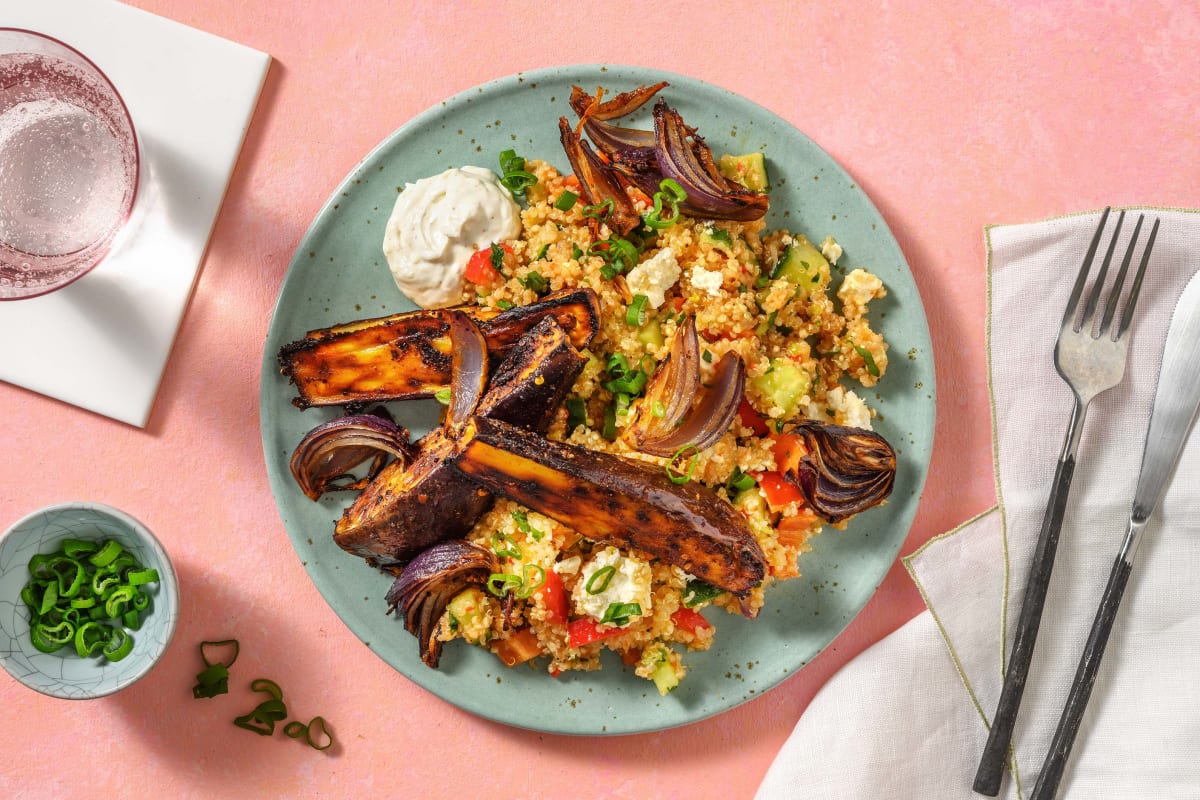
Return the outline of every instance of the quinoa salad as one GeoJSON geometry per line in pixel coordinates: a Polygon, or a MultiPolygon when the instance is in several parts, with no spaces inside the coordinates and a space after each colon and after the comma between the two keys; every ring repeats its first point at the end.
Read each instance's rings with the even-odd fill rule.
{"type": "MultiPolygon", "coordinates": [[[[391,560],[359,550],[373,565],[398,575],[397,595],[388,598],[420,640],[424,660],[434,667],[443,645],[459,640],[489,650],[507,665],[529,664],[554,676],[568,670],[597,670],[606,649],[665,695],[685,678],[687,651],[709,649],[726,612],[753,617],[770,601],[770,584],[800,576],[813,540],[827,526],[845,528],[858,510],[885,500],[891,481],[867,503],[828,510],[813,498],[828,484],[820,470],[836,470],[837,454],[821,453],[817,443],[870,435],[874,413],[861,396],[886,376],[889,346],[868,318],[871,302],[888,293],[880,278],[862,269],[841,269],[842,245],[819,231],[769,230],[765,219],[706,218],[685,205],[695,194],[664,178],[653,193],[626,182],[621,188],[638,221],[617,230],[611,203],[599,202],[589,177],[557,169],[550,154],[499,153],[498,176],[519,206],[519,234],[477,247],[465,265],[460,287],[437,306],[468,311],[487,337],[486,323],[572,292],[587,291],[598,309],[596,327],[578,353],[580,366],[557,398],[540,431],[550,447],[577,448],[654,469],[682,492],[695,490],[731,506],[761,559],[761,574],[742,592],[724,589],[685,568],[684,562],[638,547],[639,540],[598,536],[547,505],[524,504],[519,486],[508,493],[482,483],[492,495],[458,538],[488,560],[475,580],[449,584],[438,605],[402,604],[399,584],[417,549],[391,560]],[[685,444],[664,455],[646,451],[634,429],[665,414],[655,377],[679,360],[680,342],[690,335],[696,343],[700,391],[721,382],[723,365],[740,362],[736,413],[727,405],[729,423],[699,446],[685,444]],[[802,465],[818,456],[817,477],[805,482],[802,465]],[[418,612],[426,616],[420,633],[415,629],[418,612]]],[[[762,153],[713,155],[723,177],[768,201],[770,177],[762,153]]],[[[366,497],[381,480],[408,491],[399,474],[428,457],[401,448],[397,461],[354,486],[366,497]]],[[[431,382],[425,395],[453,404],[450,390],[431,382]]],[[[280,356],[284,369],[297,384],[299,369],[280,356]]],[[[338,333],[364,322],[328,330],[338,333]]]]}

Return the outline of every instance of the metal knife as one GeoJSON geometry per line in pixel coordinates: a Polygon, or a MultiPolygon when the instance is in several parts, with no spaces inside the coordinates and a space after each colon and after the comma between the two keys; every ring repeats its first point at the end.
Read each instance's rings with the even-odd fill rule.
{"type": "Polygon", "coordinates": [[[1143,530],[1162,497],[1179,458],[1200,405],[1200,272],[1189,281],[1177,302],[1168,331],[1138,480],[1126,534],[1112,570],[1047,757],[1031,796],[1031,800],[1052,800],[1055,796],[1097,675],[1101,659],[1122,597],[1126,587],[1143,530]]]}

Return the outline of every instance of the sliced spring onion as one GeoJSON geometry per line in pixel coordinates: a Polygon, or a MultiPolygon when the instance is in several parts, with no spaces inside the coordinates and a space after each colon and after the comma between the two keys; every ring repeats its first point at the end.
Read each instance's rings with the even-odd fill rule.
{"type": "Polygon", "coordinates": [[[578,200],[578,196],[574,193],[568,190],[564,190],[553,204],[555,208],[562,211],[567,211],[574,207],[578,200]]]}
{"type": "Polygon", "coordinates": [[[487,581],[487,588],[490,593],[497,597],[502,597],[510,591],[519,587],[522,583],[522,577],[511,573],[491,573],[487,581]]]}
{"type": "Polygon", "coordinates": [[[674,484],[684,484],[691,480],[699,457],[699,450],[693,443],[682,447],[673,454],[665,466],[667,476],[674,484]],[[691,450],[685,471],[680,472],[674,467],[687,452],[691,450]]]}
{"type": "Polygon", "coordinates": [[[584,217],[595,219],[602,221],[607,220],[614,208],[614,201],[611,199],[606,199],[598,204],[588,205],[584,206],[581,212],[584,217]]]}
{"type": "Polygon", "coordinates": [[[65,538],[56,552],[31,556],[28,566],[31,577],[22,588],[20,598],[30,610],[30,641],[38,651],[50,653],[64,649],[68,645],[81,658],[99,655],[111,662],[127,657],[133,646],[133,638],[128,631],[140,629],[143,612],[150,607],[150,596],[142,588],[159,581],[158,571],[144,568],[117,540],[91,541],[65,538]]]}
{"type": "Polygon", "coordinates": [[[549,243],[544,243],[541,247],[533,260],[534,262],[539,261],[545,258],[549,249],[550,245],[549,243]]]}
{"type": "Polygon", "coordinates": [[[586,407],[582,398],[576,397],[566,399],[565,406],[568,412],[567,423],[567,435],[569,436],[577,427],[586,425],[586,407]]]}
{"type": "Polygon", "coordinates": [[[538,182],[536,176],[525,170],[526,164],[525,159],[517,155],[514,150],[508,149],[499,153],[499,161],[501,169],[501,183],[516,196],[523,196],[526,190],[538,182]]]}
{"type": "Polygon", "coordinates": [[[871,353],[865,348],[853,342],[850,342],[856,352],[864,360],[867,371],[872,377],[880,377],[881,373],[871,353]]]}
{"type": "Polygon", "coordinates": [[[617,435],[616,424],[616,406],[610,403],[606,408],[604,413],[603,426],[600,434],[608,441],[615,441],[617,435]]]}
{"type": "Polygon", "coordinates": [[[543,586],[546,582],[546,572],[540,565],[534,564],[525,564],[522,569],[522,584],[515,594],[516,598],[523,599],[527,598],[543,586]]]}
{"type": "Polygon", "coordinates": [[[632,303],[627,307],[626,311],[625,320],[627,325],[633,327],[640,327],[645,324],[647,313],[646,308],[648,301],[648,297],[643,294],[635,294],[632,303]]]}
{"type": "Polygon", "coordinates": [[[639,603],[634,602],[632,603],[613,603],[608,606],[599,622],[623,626],[628,624],[630,617],[641,614],[642,610],[639,603]]]}
{"type": "Polygon", "coordinates": [[[585,589],[588,594],[598,594],[604,592],[610,584],[616,570],[614,565],[606,565],[595,572],[591,575],[585,585],[585,589]]]}
{"type": "Polygon", "coordinates": [[[522,552],[520,546],[509,534],[501,532],[494,532],[492,538],[492,547],[497,556],[518,559],[522,558],[522,552]]]}
{"type": "Polygon", "coordinates": [[[529,523],[527,513],[519,509],[512,512],[511,515],[520,531],[524,534],[531,537],[535,541],[539,541],[545,536],[545,532],[539,529],[534,527],[529,523]]]}
{"type": "Polygon", "coordinates": [[[660,191],[653,193],[653,209],[644,216],[643,221],[647,226],[656,230],[662,230],[675,224],[680,219],[679,204],[687,200],[687,194],[676,180],[664,179],[660,184],[660,191]],[[670,210],[667,216],[663,217],[664,207],[670,210]]]}

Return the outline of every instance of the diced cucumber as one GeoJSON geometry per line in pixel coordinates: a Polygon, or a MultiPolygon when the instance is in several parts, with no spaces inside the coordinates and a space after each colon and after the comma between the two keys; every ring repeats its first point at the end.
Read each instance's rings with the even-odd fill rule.
{"type": "Polygon", "coordinates": [[[462,637],[469,642],[482,641],[490,629],[490,606],[482,591],[474,587],[469,587],[461,592],[452,599],[447,608],[452,620],[456,621],[462,637]]]}
{"type": "Polygon", "coordinates": [[[729,232],[721,228],[711,225],[700,229],[699,234],[700,241],[707,244],[715,249],[723,251],[729,257],[733,257],[733,239],[729,232]]]}
{"type": "Polygon", "coordinates": [[[780,256],[771,274],[772,279],[785,279],[797,286],[797,297],[802,298],[806,297],[815,290],[823,292],[830,282],[830,268],[827,260],[816,247],[803,236],[796,236],[780,256]]]}
{"type": "Polygon", "coordinates": [[[736,181],[752,191],[763,192],[767,190],[768,182],[764,156],[760,151],[741,155],[722,155],[718,163],[718,169],[724,177],[736,181]]]}
{"type": "Polygon", "coordinates": [[[661,347],[664,342],[664,338],[660,324],[657,319],[651,319],[642,326],[637,333],[637,337],[640,342],[655,348],[661,347]]]}
{"type": "Polygon", "coordinates": [[[682,671],[675,666],[671,651],[665,644],[657,643],[643,652],[639,669],[639,675],[646,676],[644,670],[649,669],[651,679],[655,684],[660,694],[664,696],[679,685],[682,671]]]}
{"type": "Polygon", "coordinates": [[[763,374],[751,379],[751,383],[768,399],[771,406],[782,409],[784,418],[792,417],[797,412],[800,399],[808,393],[811,387],[811,379],[807,372],[790,360],[782,359],[772,359],[768,370],[763,374]]]}

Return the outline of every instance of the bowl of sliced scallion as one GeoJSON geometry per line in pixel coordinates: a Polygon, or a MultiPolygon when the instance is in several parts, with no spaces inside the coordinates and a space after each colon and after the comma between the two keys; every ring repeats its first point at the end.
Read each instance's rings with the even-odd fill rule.
{"type": "Polygon", "coordinates": [[[179,606],[177,577],[165,549],[149,529],[125,512],[97,503],[71,502],[41,508],[14,523],[0,538],[0,663],[17,681],[44,694],[65,699],[90,699],[118,692],[148,673],[165,651],[176,628],[179,606]]]}

